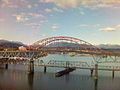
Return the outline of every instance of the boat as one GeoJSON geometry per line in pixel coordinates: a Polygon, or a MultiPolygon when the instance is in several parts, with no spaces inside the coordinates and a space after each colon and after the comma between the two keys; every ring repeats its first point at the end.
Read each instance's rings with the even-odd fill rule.
{"type": "Polygon", "coordinates": [[[64,70],[60,71],[55,74],[56,77],[59,77],[65,75],[65,74],[69,74],[69,72],[71,72],[75,70],[75,68],[67,68],[64,70]]]}

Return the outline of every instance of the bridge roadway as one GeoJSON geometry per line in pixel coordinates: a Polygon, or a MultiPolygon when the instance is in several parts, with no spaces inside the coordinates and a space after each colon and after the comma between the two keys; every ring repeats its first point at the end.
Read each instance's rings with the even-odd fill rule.
{"type": "Polygon", "coordinates": [[[99,50],[95,49],[96,50],[92,49],[88,50],[90,49],[85,49],[71,48],[64,48],[58,47],[60,48],[56,47],[58,48],[54,47],[56,48],[52,47],[53,48],[49,47],[51,48],[47,47],[44,47],[46,48],[41,48],[38,50],[43,51],[49,53],[53,53],[51,54],[56,53],[69,53],[73,52],[77,54],[86,54],[98,56],[118,56],[119,57],[120,56],[120,52],[114,52],[105,50],[101,50],[97,49],[99,50]]]}
{"type": "Polygon", "coordinates": [[[32,50],[22,51],[16,50],[18,51],[0,51],[0,58],[7,58],[14,57],[12,58],[17,57],[30,58],[28,59],[34,58],[38,58],[42,56],[45,56],[50,53],[54,54],[55,53],[64,53],[62,54],[70,53],[75,52],[73,53],[80,54],[87,54],[97,56],[105,56],[103,57],[111,56],[120,57],[120,53],[111,52],[98,50],[85,50],[73,49],[69,49],[65,48],[67,49],[63,48],[62,49],[60,48],[53,48],[55,49],[51,48],[42,48],[38,50],[32,50]]]}
{"type": "Polygon", "coordinates": [[[47,56],[47,53],[42,51],[28,51],[30,50],[26,51],[22,51],[16,50],[18,51],[0,51],[0,58],[19,58],[30,59],[34,59],[32,58],[36,59],[44,56],[47,56]]]}

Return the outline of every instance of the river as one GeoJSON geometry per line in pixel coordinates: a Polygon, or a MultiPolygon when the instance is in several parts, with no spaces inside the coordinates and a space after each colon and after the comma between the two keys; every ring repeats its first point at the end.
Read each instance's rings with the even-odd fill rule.
{"type": "MultiPolygon", "coordinates": [[[[90,70],[84,70],[78,69],[74,71],[67,75],[65,75],[61,77],[55,77],[55,72],[62,70],[64,68],[59,68],[51,67],[47,68],[47,72],[45,74],[43,71],[43,67],[40,67],[36,66],[35,69],[34,75],[32,74],[28,74],[27,69],[29,67],[22,65],[9,65],[9,68],[7,69],[0,69],[0,90],[120,90],[120,84],[119,86],[120,80],[120,72],[115,72],[115,77],[113,80],[112,76],[112,72],[110,71],[99,71],[99,76],[98,80],[95,80],[93,76],[92,78],[90,75],[90,70]]],[[[92,63],[90,62],[94,59],[91,57],[81,56],[71,57],[68,55],[48,55],[47,57],[41,58],[39,59],[41,59],[46,63],[50,60],[69,60],[79,61],[77,60],[85,61],[89,63],[92,63]]]]}

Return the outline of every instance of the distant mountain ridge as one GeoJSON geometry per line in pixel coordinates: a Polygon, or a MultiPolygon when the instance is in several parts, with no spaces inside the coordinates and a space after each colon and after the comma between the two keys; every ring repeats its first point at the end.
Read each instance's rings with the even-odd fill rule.
{"type": "Polygon", "coordinates": [[[21,46],[27,46],[21,42],[15,41],[10,41],[1,39],[0,42],[0,48],[17,48],[21,46]]]}
{"type": "MultiPolygon", "coordinates": [[[[15,41],[10,41],[2,39],[0,39],[0,48],[17,48],[21,46],[28,46],[22,43],[23,42],[15,41]]],[[[64,46],[77,47],[80,45],[78,44],[69,43],[63,42],[59,42],[59,46],[58,43],[55,44],[51,44],[47,46],[49,47],[53,47],[60,46],[64,46]]],[[[100,48],[107,49],[120,49],[120,45],[104,44],[99,44],[101,45],[94,45],[100,48]]]]}
{"type": "MultiPolygon", "coordinates": [[[[79,47],[79,44],[68,43],[64,42],[59,42],[57,43],[48,45],[48,47],[52,47],[61,46],[66,46],[75,47],[79,47]],[[58,43],[59,43],[59,44],[58,45],[58,43]]],[[[102,44],[98,45],[94,45],[100,48],[107,49],[120,49],[120,45],[116,45],[106,44],[102,44]]],[[[83,46],[87,46],[85,45],[83,44],[83,46]]],[[[89,46],[88,44],[87,47],[89,46]]]]}
{"type": "Polygon", "coordinates": [[[101,45],[96,45],[97,47],[105,49],[120,49],[120,45],[116,45],[106,44],[99,44],[101,45]]]}
{"type": "Polygon", "coordinates": [[[47,47],[68,47],[66,46],[71,47],[79,47],[79,44],[70,43],[64,42],[55,42],[57,43],[52,44],[54,43],[48,45],[47,47]]]}

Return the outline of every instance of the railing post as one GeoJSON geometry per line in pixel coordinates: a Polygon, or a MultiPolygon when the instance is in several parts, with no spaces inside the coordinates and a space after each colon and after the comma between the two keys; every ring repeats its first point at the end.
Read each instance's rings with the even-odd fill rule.
{"type": "Polygon", "coordinates": [[[34,72],[34,60],[32,58],[29,63],[28,70],[29,74],[33,74],[34,72]]]}
{"type": "Polygon", "coordinates": [[[98,64],[95,64],[95,76],[94,74],[95,79],[98,79],[98,64]]]}

